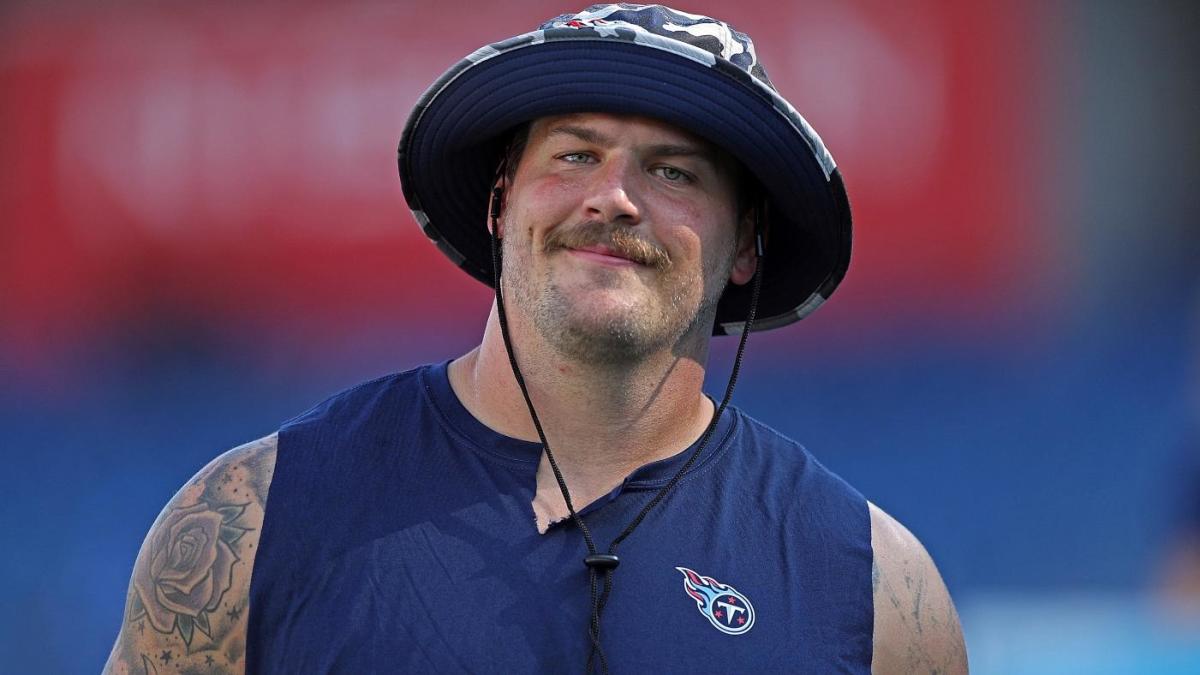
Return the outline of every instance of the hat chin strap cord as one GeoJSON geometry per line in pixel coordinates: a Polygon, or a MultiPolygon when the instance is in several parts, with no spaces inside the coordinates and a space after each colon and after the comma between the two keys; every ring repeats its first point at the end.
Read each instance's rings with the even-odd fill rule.
{"type": "Polygon", "coordinates": [[[575,509],[564,477],[547,440],[513,350],[501,288],[501,252],[498,219],[501,207],[506,161],[502,161],[497,171],[497,177],[490,204],[491,242],[493,269],[493,281],[500,328],[510,365],[571,518],[584,538],[588,554],[583,561],[588,570],[591,606],[589,633],[591,645],[585,671],[589,675],[598,661],[601,673],[608,675],[609,667],[600,640],[600,625],[602,614],[612,590],[614,571],[620,561],[616,553],[619,546],[643,521],[652,509],[664,500],[693,465],[709,442],[731,398],[740,369],[748,336],[754,322],[762,284],[764,252],[762,228],[765,198],[755,211],[755,239],[756,265],[753,281],[751,301],[724,396],[696,447],[683,465],[665,485],[646,503],[638,514],[609,545],[606,553],[599,553],[590,530],[575,509]],[[603,586],[601,591],[599,578],[602,572],[603,586]]]}

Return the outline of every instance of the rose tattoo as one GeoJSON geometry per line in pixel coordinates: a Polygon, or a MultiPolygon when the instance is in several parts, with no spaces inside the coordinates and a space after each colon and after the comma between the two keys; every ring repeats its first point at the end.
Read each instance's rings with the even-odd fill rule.
{"type": "Polygon", "coordinates": [[[189,649],[196,630],[207,636],[211,633],[209,613],[217,609],[224,594],[232,585],[232,567],[239,559],[232,547],[248,529],[233,524],[245,510],[246,504],[212,507],[203,501],[192,506],[171,509],[148,544],[144,563],[135,568],[132,583],[136,596],[131,606],[130,620],[146,617],[154,629],[163,633],[178,631],[189,649]]]}

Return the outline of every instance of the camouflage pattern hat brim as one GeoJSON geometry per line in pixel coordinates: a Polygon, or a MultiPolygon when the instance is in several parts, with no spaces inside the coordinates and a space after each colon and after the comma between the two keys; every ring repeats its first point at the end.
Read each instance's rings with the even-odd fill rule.
{"type": "MultiPolygon", "coordinates": [[[[487,216],[490,188],[509,133],[520,124],[546,116],[579,112],[633,114],[660,119],[709,140],[739,159],[758,179],[769,198],[765,271],[755,330],[773,329],[802,319],[828,299],[846,273],[851,251],[851,216],[845,189],[833,158],[807,121],[776,91],[758,61],[750,38],[719,21],[654,5],[595,5],[578,14],[558,16],[534,31],[482,47],[444,73],[421,97],[408,121],[399,145],[399,170],[405,197],[423,231],[445,255],[474,277],[490,285],[493,279],[487,216]]],[[[714,335],[739,333],[749,310],[750,287],[730,284],[719,301],[714,335]]]]}

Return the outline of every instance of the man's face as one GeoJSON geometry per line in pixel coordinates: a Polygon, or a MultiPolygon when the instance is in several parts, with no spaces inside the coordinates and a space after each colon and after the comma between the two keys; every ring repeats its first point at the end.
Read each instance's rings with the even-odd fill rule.
{"type": "Polygon", "coordinates": [[[507,192],[501,223],[504,246],[503,280],[508,309],[525,313],[547,341],[566,356],[596,362],[619,363],[632,361],[690,338],[708,338],[716,303],[727,281],[743,284],[752,276],[755,258],[747,231],[739,235],[736,204],[736,166],[733,160],[705,141],[665,123],[646,118],[600,114],[576,114],[540,119],[531,125],[527,144],[507,192]]]}

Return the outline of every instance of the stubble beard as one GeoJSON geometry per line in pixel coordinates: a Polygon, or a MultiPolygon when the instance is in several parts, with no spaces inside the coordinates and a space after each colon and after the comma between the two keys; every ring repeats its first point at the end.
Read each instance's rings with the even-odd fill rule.
{"type": "Polygon", "coordinates": [[[627,311],[607,312],[597,316],[571,298],[554,280],[546,267],[538,280],[532,272],[528,255],[505,242],[502,261],[504,296],[512,299],[505,309],[523,313],[544,341],[564,358],[591,367],[628,367],[669,348],[678,355],[687,343],[705,340],[710,333],[718,301],[733,264],[731,253],[716,261],[705,260],[701,278],[691,275],[681,275],[669,262],[658,270],[667,287],[667,292],[651,295],[662,302],[642,300],[627,311]],[[699,300],[694,296],[696,287],[701,287],[699,300]],[[718,267],[718,275],[709,274],[712,267],[718,267]]]}

